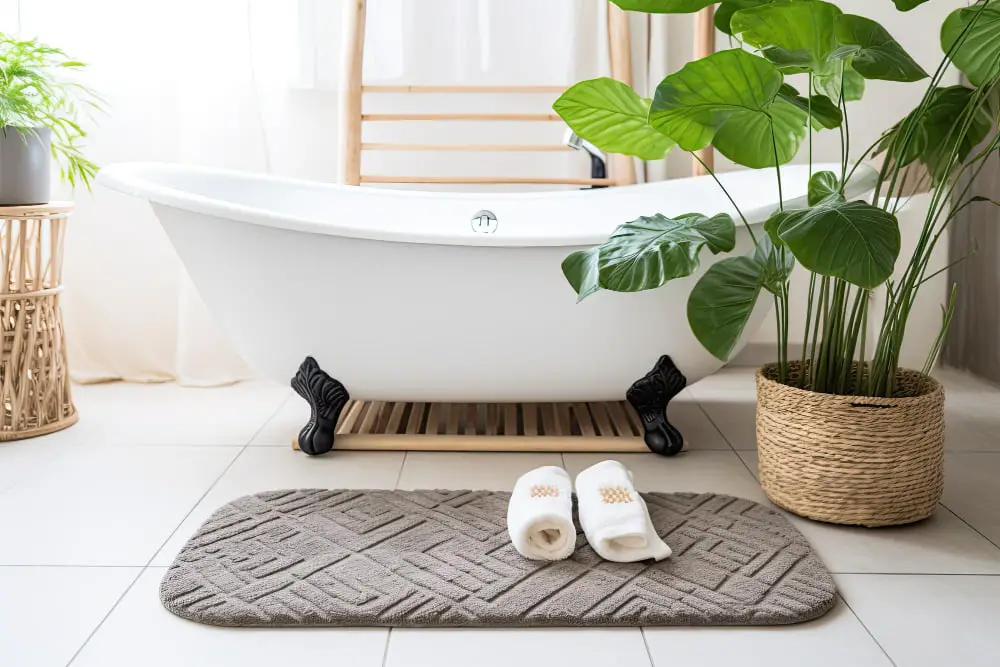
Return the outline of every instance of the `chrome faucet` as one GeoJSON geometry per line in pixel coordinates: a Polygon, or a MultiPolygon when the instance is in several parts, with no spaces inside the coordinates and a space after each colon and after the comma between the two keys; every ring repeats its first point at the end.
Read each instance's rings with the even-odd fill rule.
{"type": "MultiPolygon", "coordinates": [[[[590,156],[591,162],[591,178],[598,178],[602,179],[606,178],[606,163],[604,154],[594,145],[578,136],[572,129],[567,128],[563,141],[565,145],[576,150],[581,150],[585,152],[590,156]]],[[[596,188],[607,187],[602,185],[596,185],[591,188],[596,188]]]]}

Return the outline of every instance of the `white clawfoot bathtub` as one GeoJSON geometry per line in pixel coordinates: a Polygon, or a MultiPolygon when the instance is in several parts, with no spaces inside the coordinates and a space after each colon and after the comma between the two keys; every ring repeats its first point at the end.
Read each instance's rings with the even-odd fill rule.
{"type": "MultiPolygon", "coordinates": [[[[149,200],[206,304],[248,362],[270,378],[286,383],[308,354],[358,399],[477,402],[620,400],[631,383],[646,374],[661,355],[670,355],[690,384],[716,371],[723,364],[705,351],[691,333],[686,320],[686,300],[697,275],[673,282],[661,289],[631,294],[601,292],[578,304],[559,264],[571,251],[603,242],[616,226],[640,215],[735,212],[710,176],[624,187],[551,193],[499,194],[435,193],[360,188],[169,164],[121,163],[101,170],[101,184],[149,200]]],[[[720,177],[752,223],[759,224],[778,206],[773,170],[731,172],[720,177]]],[[[787,200],[804,196],[807,177],[805,166],[782,169],[787,200]]],[[[743,339],[757,330],[770,308],[770,299],[762,298],[743,339]]],[[[740,226],[737,231],[737,253],[751,249],[748,233],[740,226]]],[[[702,257],[702,272],[718,258],[706,251],[702,257]]]]}

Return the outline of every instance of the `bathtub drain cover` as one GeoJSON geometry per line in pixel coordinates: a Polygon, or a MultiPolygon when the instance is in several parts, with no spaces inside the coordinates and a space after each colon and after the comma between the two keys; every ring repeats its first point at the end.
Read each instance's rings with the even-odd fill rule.
{"type": "Polygon", "coordinates": [[[482,210],[473,215],[471,222],[473,231],[481,233],[493,233],[497,230],[498,222],[494,213],[488,210],[482,210]]]}

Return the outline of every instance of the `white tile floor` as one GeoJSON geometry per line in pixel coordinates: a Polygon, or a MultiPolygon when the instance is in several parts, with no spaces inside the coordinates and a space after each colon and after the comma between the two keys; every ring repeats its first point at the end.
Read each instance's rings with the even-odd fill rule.
{"type": "MultiPolygon", "coordinates": [[[[562,464],[573,474],[602,457],[588,454],[335,453],[314,459],[291,450],[288,443],[305,415],[304,404],[284,387],[258,381],[219,389],[184,389],[171,385],[107,385],[76,388],[81,422],[69,430],[40,439],[0,445],[0,667],[159,667],[252,667],[285,664],[363,667],[472,666],[523,664],[568,665],[825,667],[1000,666],[1000,405],[1000,391],[955,373],[947,373],[949,426],[946,493],[935,517],[917,526],[885,530],[846,529],[793,519],[836,575],[844,602],[820,621],[789,628],[565,630],[236,630],[205,627],[173,617],[159,605],[158,581],[185,539],[215,507],[239,495],[280,487],[454,487],[509,488],[519,473],[541,464],[562,464]]],[[[748,369],[729,369],[690,388],[672,409],[692,448],[674,460],[639,454],[619,457],[635,471],[638,485],[645,490],[712,490],[765,501],[754,477],[753,378],[748,369]]]]}

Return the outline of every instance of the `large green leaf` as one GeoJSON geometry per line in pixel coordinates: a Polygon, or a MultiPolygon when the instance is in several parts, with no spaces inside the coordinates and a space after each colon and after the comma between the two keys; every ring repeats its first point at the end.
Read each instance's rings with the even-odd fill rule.
{"type": "Polygon", "coordinates": [[[959,85],[936,89],[925,107],[912,112],[892,129],[882,140],[875,154],[887,152],[895,141],[900,143],[893,149],[892,159],[901,166],[906,166],[917,159],[928,169],[935,182],[941,182],[952,163],[952,155],[956,154],[958,163],[964,161],[975,147],[987,137],[992,126],[991,117],[985,100],[979,99],[974,89],[959,85]],[[904,149],[903,141],[908,141],[904,149]]]}
{"type": "Polygon", "coordinates": [[[765,114],[772,105],[783,81],[781,73],[767,60],[740,49],[734,49],[719,52],[687,64],[677,72],[666,77],[657,87],[650,110],[649,121],[652,126],[675,141],[686,151],[703,149],[711,142],[716,133],[734,113],[745,111],[765,114]]]}
{"type": "Polygon", "coordinates": [[[775,165],[775,144],[777,148],[778,164],[785,164],[794,157],[807,134],[807,112],[779,98],[765,113],[746,110],[732,114],[715,135],[713,144],[720,153],[736,163],[751,168],[763,168],[775,165]],[[774,125],[774,135],[772,144],[772,121],[774,125]]]}
{"type": "Polygon", "coordinates": [[[952,61],[966,76],[972,84],[978,86],[1000,75],[1000,0],[991,0],[984,5],[980,4],[956,10],[950,14],[942,25],[941,36],[941,46],[948,53],[965,32],[964,40],[952,54],[952,61]],[[965,31],[974,20],[975,25],[965,31]]]}
{"type": "Polygon", "coordinates": [[[564,275],[578,296],[578,302],[599,290],[598,277],[598,257],[601,246],[596,246],[585,250],[573,252],[564,259],[561,266],[564,275]]]}
{"type": "Polygon", "coordinates": [[[895,6],[897,10],[904,11],[908,11],[927,2],[929,0],[893,0],[895,6]]]}
{"type": "Polygon", "coordinates": [[[690,275],[699,267],[698,255],[703,247],[708,247],[713,254],[731,251],[735,245],[735,223],[727,213],[709,217],[691,212],[672,219],[662,215],[642,217],[619,227],[600,248],[598,259],[598,281],[601,288],[622,292],[632,292],[657,288],[670,280],[690,275]]]}
{"type": "Polygon", "coordinates": [[[847,14],[839,17],[836,23],[836,38],[842,44],[858,47],[851,62],[853,69],[865,78],[907,82],[917,81],[929,75],[916,63],[895,39],[878,23],[861,16],[847,14]]]}
{"type": "Polygon", "coordinates": [[[843,93],[845,101],[857,101],[862,99],[865,89],[865,79],[857,72],[853,68],[847,60],[840,60],[835,63],[834,71],[828,74],[816,75],[814,79],[814,85],[817,90],[825,94],[836,104],[840,100],[842,84],[843,82],[843,93]]]}
{"type": "Polygon", "coordinates": [[[778,235],[805,268],[822,275],[837,277],[863,288],[870,289],[882,284],[890,277],[900,250],[900,233],[897,219],[890,213],[862,201],[845,201],[838,193],[810,208],[791,212],[780,225],[778,235]]]}
{"type": "Polygon", "coordinates": [[[694,335],[711,354],[722,361],[727,361],[744,332],[762,288],[761,277],[763,266],[754,256],[744,256],[723,259],[713,264],[694,286],[688,300],[687,307],[688,322],[694,335]]]}
{"type": "Polygon", "coordinates": [[[821,171],[813,174],[808,182],[807,199],[809,206],[816,205],[830,196],[839,192],[839,181],[837,175],[831,171],[821,171]]]}
{"type": "Polygon", "coordinates": [[[778,232],[781,225],[792,211],[778,210],[773,213],[764,223],[764,229],[772,244],[778,245],[782,244],[778,232]]]}
{"type": "Polygon", "coordinates": [[[714,3],[718,0],[612,0],[616,5],[625,10],[652,13],[694,13],[714,3]]]}
{"type": "Polygon", "coordinates": [[[828,68],[828,59],[838,46],[835,34],[836,22],[842,11],[835,5],[819,0],[802,0],[794,2],[774,2],[737,11],[731,18],[730,25],[733,34],[739,34],[744,41],[760,49],[766,58],[778,65],[807,68],[815,72],[825,72],[828,68]]]}
{"type": "Polygon", "coordinates": [[[834,129],[842,124],[843,116],[839,108],[826,95],[812,95],[811,101],[800,95],[798,91],[786,82],[779,90],[779,97],[787,102],[812,115],[814,128],[834,129]]]}
{"type": "Polygon", "coordinates": [[[564,92],[553,104],[553,108],[575,133],[605,151],[635,156],[645,160],[662,159],[674,144],[671,140],[651,127],[647,122],[650,101],[641,97],[627,85],[619,81],[605,77],[579,82],[564,92]]]}
{"type": "Polygon", "coordinates": [[[733,15],[738,11],[767,4],[774,0],[723,0],[716,9],[714,17],[714,22],[717,29],[727,35],[732,36],[731,20],[733,15]]]}

